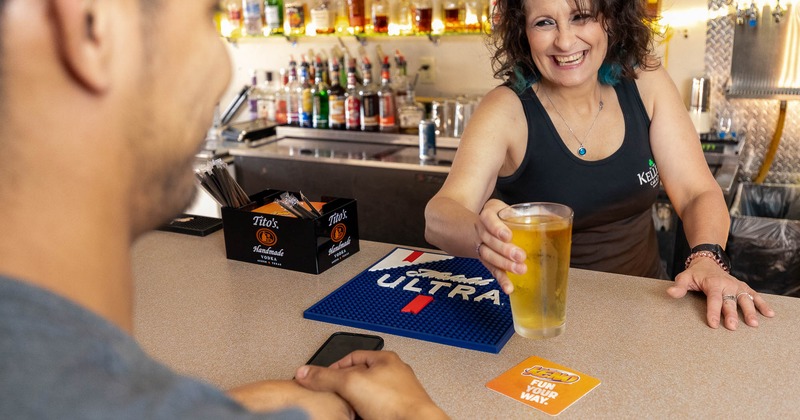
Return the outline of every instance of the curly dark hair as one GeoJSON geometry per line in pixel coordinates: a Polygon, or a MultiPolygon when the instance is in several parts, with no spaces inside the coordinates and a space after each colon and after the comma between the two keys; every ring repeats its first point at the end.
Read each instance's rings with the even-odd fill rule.
{"type": "MultiPolygon", "coordinates": [[[[602,25],[609,38],[608,51],[598,77],[601,82],[607,84],[616,84],[621,78],[636,79],[636,68],[647,70],[657,68],[661,63],[653,54],[653,42],[655,34],[649,23],[655,18],[646,14],[644,0],[571,0],[579,10],[587,10],[590,15],[603,17],[602,25]]],[[[494,23],[491,35],[486,41],[493,52],[491,60],[495,78],[502,80],[515,91],[521,92],[529,87],[539,79],[539,72],[533,61],[526,33],[526,23],[525,0],[497,0],[493,13],[494,23]]]]}

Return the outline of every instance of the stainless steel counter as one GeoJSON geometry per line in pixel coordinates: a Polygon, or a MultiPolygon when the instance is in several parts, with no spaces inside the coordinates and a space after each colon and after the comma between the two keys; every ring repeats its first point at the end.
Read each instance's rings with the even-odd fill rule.
{"type": "MultiPolygon", "coordinates": [[[[276,136],[255,142],[238,145],[227,144],[229,153],[234,156],[261,157],[307,161],[311,162],[323,160],[327,163],[413,170],[423,170],[427,172],[448,173],[459,142],[458,138],[442,137],[437,138],[437,158],[428,162],[420,161],[418,151],[418,136],[405,134],[373,133],[354,131],[326,130],[281,126],[276,130],[276,136]]],[[[726,197],[730,197],[735,192],[739,163],[739,156],[735,154],[705,153],[706,159],[712,172],[726,197]]]]}
{"type": "Polygon", "coordinates": [[[413,135],[312,129],[278,126],[276,137],[256,147],[233,148],[228,151],[232,156],[251,157],[265,157],[277,159],[287,159],[311,162],[321,162],[355,166],[362,166],[442,173],[448,173],[456,152],[458,138],[437,138],[437,159],[422,162],[419,158],[419,136],[413,135]]]}

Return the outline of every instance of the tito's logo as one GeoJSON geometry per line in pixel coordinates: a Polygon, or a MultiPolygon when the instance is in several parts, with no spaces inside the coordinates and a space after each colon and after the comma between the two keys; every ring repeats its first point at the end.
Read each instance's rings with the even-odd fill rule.
{"type": "Polygon", "coordinates": [[[257,231],[256,235],[258,242],[265,246],[269,247],[275,245],[278,239],[277,235],[270,229],[262,228],[257,231]]]}
{"type": "Polygon", "coordinates": [[[347,230],[346,225],[342,223],[338,223],[332,229],[331,234],[331,238],[335,243],[341,242],[345,238],[347,230]]]}
{"type": "Polygon", "coordinates": [[[540,366],[541,365],[536,365],[536,366],[526,369],[522,373],[523,376],[530,376],[551,382],[556,383],[571,384],[579,381],[580,377],[579,375],[569,372],[557,369],[540,366]]]}

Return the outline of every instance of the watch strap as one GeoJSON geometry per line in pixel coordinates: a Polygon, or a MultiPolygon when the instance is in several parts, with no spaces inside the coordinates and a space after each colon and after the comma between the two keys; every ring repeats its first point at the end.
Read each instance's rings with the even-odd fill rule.
{"type": "Polygon", "coordinates": [[[720,245],[716,244],[701,244],[692,248],[691,253],[686,260],[685,265],[687,269],[693,260],[699,257],[705,257],[714,260],[722,269],[728,273],[730,273],[731,264],[729,259],[720,245]]]}

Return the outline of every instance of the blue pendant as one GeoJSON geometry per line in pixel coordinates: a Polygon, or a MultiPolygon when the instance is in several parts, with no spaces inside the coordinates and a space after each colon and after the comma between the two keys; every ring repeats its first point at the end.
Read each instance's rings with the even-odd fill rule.
{"type": "Polygon", "coordinates": [[[578,153],[580,156],[584,156],[587,152],[586,149],[582,146],[578,149],[578,153]]]}

